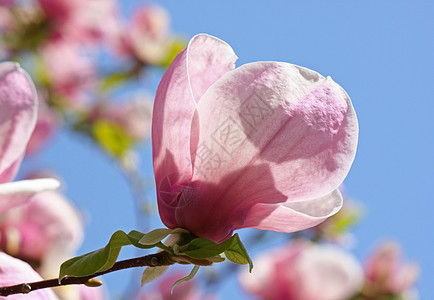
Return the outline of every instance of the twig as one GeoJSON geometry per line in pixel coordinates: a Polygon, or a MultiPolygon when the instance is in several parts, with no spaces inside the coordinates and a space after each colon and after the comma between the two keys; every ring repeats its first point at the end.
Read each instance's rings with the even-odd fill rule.
{"type": "Polygon", "coordinates": [[[65,276],[60,282],[57,278],[35,282],[18,284],[12,286],[0,287],[0,296],[6,296],[14,294],[26,294],[39,289],[76,284],[85,284],[89,279],[119,270],[136,267],[142,267],[147,266],[152,267],[170,265],[175,263],[168,252],[164,251],[158,253],[136,258],[116,262],[112,267],[104,271],[85,276],[65,276]]]}

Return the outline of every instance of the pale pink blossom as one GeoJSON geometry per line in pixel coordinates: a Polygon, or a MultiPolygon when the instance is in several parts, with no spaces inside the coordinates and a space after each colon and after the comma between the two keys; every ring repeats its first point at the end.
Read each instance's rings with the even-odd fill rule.
{"type": "Polygon", "coordinates": [[[4,212],[11,208],[22,204],[29,200],[36,193],[48,189],[55,189],[59,186],[59,182],[54,179],[39,179],[10,182],[15,176],[21,163],[28,141],[35,126],[37,114],[37,101],[35,89],[33,83],[27,73],[18,66],[18,64],[10,62],[0,63],[0,212],[4,212]]]}
{"type": "Polygon", "coordinates": [[[52,37],[66,39],[70,42],[75,43],[88,43],[92,44],[103,41],[112,39],[114,35],[118,36],[120,28],[118,21],[116,1],[110,0],[78,0],[74,1],[66,0],[37,0],[53,28],[52,37]]]}
{"type": "Polygon", "coordinates": [[[42,148],[52,136],[57,128],[59,127],[60,119],[59,115],[52,109],[47,105],[45,98],[38,92],[39,99],[38,106],[38,114],[36,123],[35,128],[28,143],[26,150],[26,154],[31,154],[36,152],[42,148]]]}
{"type": "Polygon", "coordinates": [[[42,267],[46,269],[44,273],[49,272],[54,269],[53,273],[57,273],[60,263],[67,258],[73,256],[83,240],[83,227],[81,218],[76,208],[72,206],[68,200],[58,191],[43,191],[34,196],[32,201],[26,204],[6,212],[0,219],[0,244],[9,254],[20,257],[34,260],[41,261],[42,267]],[[43,265],[45,262],[56,265],[52,268],[43,265]],[[60,257],[56,262],[54,257],[60,257]]]}
{"type": "Polygon", "coordinates": [[[0,0],[0,6],[4,6],[8,7],[13,5],[15,1],[16,0],[0,0]]]}
{"type": "Polygon", "coordinates": [[[42,54],[46,67],[47,74],[49,78],[50,86],[56,93],[66,97],[70,100],[79,99],[83,89],[90,87],[95,81],[95,70],[93,62],[90,57],[83,53],[82,48],[77,44],[66,41],[66,40],[59,39],[57,40],[51,41],[41,48],[42,54]]]}
{"type": "Polygon", "coordinates": [[[173,62],[163,77],[156,94],[153,113],[152,136],[154,165],[159,211],[163,223],[170,228],[183,227],[197,236],[221,241],[231,236],[234,230],[247,227],[292,233],[318,224],[338,211],[342,205],[342,197],[338,189],[349,170],[355,156],[358,134],[357,119],[349,97],[344,90],[331,79],[305,68],[283,62],[255,62],[233,69],[236,57],[231,47],[217,38],[204,34],[195,36],[173,62]]]}
{"type": "Polygon", "coordinates": [[[152,101],[150,97],[146,95],[136,95],[131,100],[118,103],[103,103],[100,105],[95,107],[91,117],[94,120],[106,120],[114,123],[118,125],[133,139],[139,141],[146,140],[150,135],[152,116],[152,101]]]}
{"type": "Polygon", "coordinates": [[[53,22],[65,23],[68,22],[76,10],[80,9],[80,6],[82,6],[89,0],[78,0],[74,1],[66,0],[37,0],[37,1],[47,17],[49,19],[53,22]]]}
{"type": "Polygon", "coordinates": [[[102,300],[107,299],[106,290],[105,292],[104,286],[96,287],[88,287],[84,285],[80,285],[78,288],[79,290],[79,294],[80,300],[102,300]]]}
{"type": "Polygon", "coordinates": [[[249,292],[264,300],[347,300],[358,293],[363,283],[363,272],[361,266],[354,257],[338,246],[315,244],[305,241],[295,241],[288,245],[264,253],[254,259],[255,267],[251,274],[246,271],[240,274],[240,279],[243,287],[249,292]]]}
{"type": "Polygon", "coordinates": [[[201,292],[196,282],[193,280],[188,281],[176,286],[172,294],[171,289],[173,284],[178,280],[186,276],[187,275],[179,272],[174,272],[167,276],[164,276],[158,285],[157,289],[151,290],[147,290],[141,291],[140,296],[136,298],[139,300],[217,300],[213,295],[206,295],[201,292]]]}
{"type": "Polygon", "coordinates": [[[121,44],[119,48],[120,52],[133,55],[143,62],[151,64],[157,64],[164,60],[167,56],[169,25],[169,14],[162,8],[155,5],[151,5],[142,7],[135,11],[131,22],[125,30],[125,34],[122,38],[121,44]]]}
{"type": "MultiPolygon", "coordinates": [[[[12,257],[0,251],[0,286],[6,286],[18,284],[26,282],[30,282],[39,281],[43,279],[26,263],[18,259],[12,257]]],[[[6,297],[0,296],[0,299],[13,300],[24,300],[28,299],[39,300],[53,300],[58,299],[53,292],[49,289],[43,289],[32,292],[31,294],[17,294],[6,297]]]]}
{"type": "Polygon", "coordinates": [[[396,242],[385,242],[379,246],[367,260],[365,264],[366,288],[369,294],[386,294],[390,293],[398,295],[406,292],[412,289],[419,275],[419,268],[417,264],[413,263],[403,263],[401,248],[396,242]]]}
{"type": "Polygon", "coordinates": [[[120,33],[121,28],[118,19],[118,8],[115,0],[87,0],[79,6],[73,11],[70,21],[65,26],[64,32],[64,37],[75,41],[87,43],[106,42],[111,43],[120,33]]]}

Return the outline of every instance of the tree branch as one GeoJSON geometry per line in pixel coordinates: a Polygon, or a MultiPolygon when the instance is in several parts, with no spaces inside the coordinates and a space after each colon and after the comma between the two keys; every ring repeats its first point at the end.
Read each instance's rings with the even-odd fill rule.
{"type": "Polygon", "coordinates": [[[158,253],[136,258],[116,262],[112,267],[104,271],[85,276],[65,276],[60,282],[57,278],[35,282],[18,284],[12,286],[0,287],[0,296],[6,296],[14,294],[26,294],[39,289],[76,284],[85,284],[89,279],[119,270],[136,267],[142,267],[147,266],[152,267],[170,265],[175,263],[168,252],[164,251],[158,253]]]}

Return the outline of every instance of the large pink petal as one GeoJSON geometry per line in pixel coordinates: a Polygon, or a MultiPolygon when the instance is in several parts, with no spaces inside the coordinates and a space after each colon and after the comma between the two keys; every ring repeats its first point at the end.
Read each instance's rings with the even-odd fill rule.
{"type": "Polygon", "coordinates": [[[0,213],[4,212],[12,208],[23,204],[30,200],[36,193],[46,190],[53,190],[58,188],[60,184],[56,179],[48,178],[37,179],[25,180],[7,183],[0,184],[0,213]]]}
{"type": "Polygon", "coordinates": [[[16,160],[16,161],[0,174],[0,184],[3,183],[9,182],[12,180],[13,180],[19,169],[24,155],[21,156],[21,157],[16,160]]]}
{"type": "MultiPolygon", "coordinates": [[[[191,149],[194,160],[194,171],[193,180],[218,184],[225,175],[235,170],[242,170],[263,163],[269,164],[274,180],[270,180],[270,189],[276,189],[287,196],[290,201],[299,201],[321,197],[335,190],[342,182],[349,170],[355,155],[358,135],[358,125],[356,116],[350,100],[345,91],[330,78],[326,78],[311,70],[286,63],[270,62],[259,62],[246,65],[228,73],[213,84],[201,98],[193,123],[200,127],[198,146],[191,149]]],[[[242,175],[230,186],[235,187],[248,178],[242,175]]],[[[227,186],[220,197],[229,192],[227,186]]],[[[255,182],[250,182],[251,189],[255,189],[255,182]]],[[[262,202],[274,202],[274,198],[262,202]]],[[[238,199],[244,199],[243,195],[239,195],[238,199]]]]}
{"type": "Polygon", "coordinates": [[[333,192],[322,197],[310,200],[295,202],[289,202],[281,204],[259,203],[253,206],[248,215],[244,224],[238,228],[255,228],[263,230],[269,230],[281,232],[294,232],[315,226],[322,222],[327,218],[339,211],[343,204],[343,200],[339,190],[334,190],[333,192]]]}
{"type": "MultiPolygon", "coordinates": [[[[28,264],[22,261],[12,257],[0,251],[0,286],[6,286],[13,285],[30,282],[41,281],[42,279],[28,264]]],[[[20,294],[12,295],[7,297],[0,297],[3,299],[19,300],[23,299],[46,300],[53,300],[58,299],[55,295],[51,289],[43,289],[32,292],[28,295],[24,294],[20,294]]]]}
{"type": "Polygon", "coordinates": [[[0,178],[3,172],[8,171],[8,178],[13,177],[17,168],[10,167],[19,160],[25,151],[27,143],[35,126],[37,109],[37,102],[35,89],[31,80],[25,71],[20,68],[18,64],[10,62],[0,63],[0,178]],[[13,169],[15,172],[9,172],[13,169]]]}
{"type": "MultiPolygon", "coordinates": [[[[178,55],[163,77],[157,91],[154,105],[152,127],[152,136],[154,167],[158,192],[163,178],[170,176],[180,182],[188,182],[192,174],[192,170],[190,154],[190,140],[191,122],[196,106],[202,95],[208,88],[212,84],[225,73],[233,69],[236,57],[231,47],[219,39],[206,35],[198,35],[191,40],[187,48],[178,55]]],[[[163,221],[169,226],[170,221],[164,219],[165,213],[160,211],[163,221]]]]}

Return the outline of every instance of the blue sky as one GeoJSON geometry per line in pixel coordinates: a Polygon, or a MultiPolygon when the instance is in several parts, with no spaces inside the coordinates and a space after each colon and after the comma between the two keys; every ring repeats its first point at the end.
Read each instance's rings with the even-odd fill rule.
{"type": "MultiPolygon", "coordinates": [[[[418,285],[422,300],[434,294],[432,282],[434,266],[432,255],[434,248],[433,224],[434,201],[434,126],[432,122],[434,86],[434,20],[433,15],[434,5],[432,1],[295,1],[228,1],[172,1],[156,1],[171,14],[173,31],[187,38],[199,33],[207,33],[223,39],[232,46],[239,58],[236,66],[255,61],[282,61],[300,65],[330,76],[345,89],[351,98],[359,119],[360,131],[358,151],[354,164],[345,182],[348,193],[365,207],[365,217],[355,230],[357,241],[353,252],[362,259],[376,243],[386,238],[394,239],[402,244],[407,258],[421,264],[422,272],[418,285]]],[[[63,176],[67,187],[66,194],[89,213],[87,236],[81,252],[90,251],[105,245],[110,235],[118,229],[129,230],[136,227],[131,196],[127,183],[111,163],[95,149],[67,131],[59,134],[40,160],[28,161],[30,166],[49,166],[63,176]]],[[[105,276],[113,291],[121,291],[129,279],[127,271],[117,275],[105,276]]],[[[152,174],[149,145],[141,147],[143,173],[152,174]]],[[[243,293],[231,290],[236,285],[230,282],[222,286],[237,299],[243,299],[243,293]]],[[[130,12],[141,2],[137,1],[124,2],[124,13],[130,12]]],[[[134,255],[133,249],[122,252],[125,257],[134,255]]],[[[149,84],[152,93],[156,90],[156,86],[149,84]]]]}

